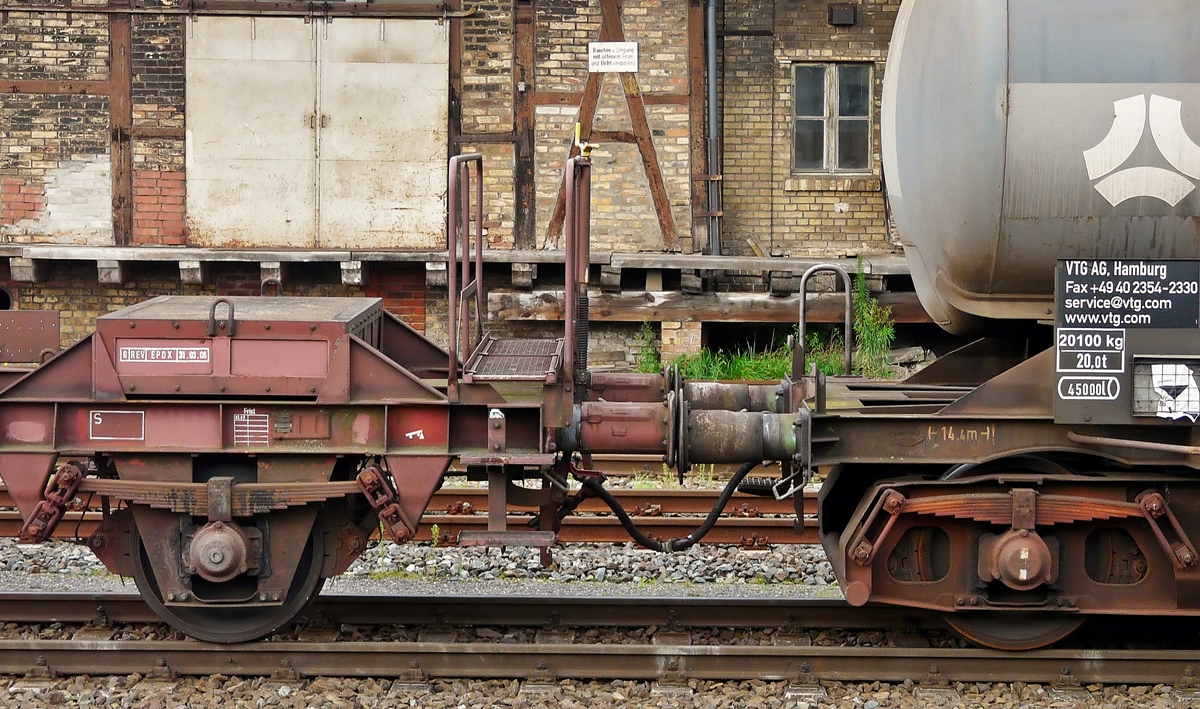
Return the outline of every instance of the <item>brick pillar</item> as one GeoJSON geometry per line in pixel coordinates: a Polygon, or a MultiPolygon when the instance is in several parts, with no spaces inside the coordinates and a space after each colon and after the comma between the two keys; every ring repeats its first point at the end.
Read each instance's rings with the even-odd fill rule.
{"type": "Polygon", "coordinates": [[[184,232],[185,190],[183,173],[157,170],[138,170],[135,176],[134,185],[134,214],[133,243],[137,245],[182,245],[186,243],[184,232]]]}
{"type": "Polygon", "coordinates": [[[701,323],[692,321],[685,322],[673,321],[662,321],[661,326],[662,347],[661,352],[663,362],[672,362],[681,355],[697,354],[702,347],[701,334],[701,323]]]}

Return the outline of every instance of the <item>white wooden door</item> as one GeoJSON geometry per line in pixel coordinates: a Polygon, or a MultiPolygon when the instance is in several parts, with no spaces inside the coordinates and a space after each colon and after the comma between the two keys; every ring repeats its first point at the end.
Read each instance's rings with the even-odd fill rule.
{"type": "Polygon", "coordinates": [[[300,18],[244,18],[207,16],[188,19],[186,74],[187,211],[190,243],[203,246],[315,247],[317,243],[316,137],[315,114],[317,36],[316,27],[300,18]]]}
{"type": "Polygon", "coordinates": [[[320,46],[320,56],[319,241],[324,248],[433,248],[444,243],[444,201],[447,152],[448,92],[448,36],[444,28],[428,21],[359,19],[338,19],[329,24],[320,46]]]}
{"type": "Polygon", "coordinates": [[[432,21],[338,18],[329,22],[286,18],[203,18],[189,19],[187,54],[187,126],[188,220],[191,243],[200,246],[306,248],[435,248],[444,243],[444,207],[448,98],[448,35],[432,21]]]}

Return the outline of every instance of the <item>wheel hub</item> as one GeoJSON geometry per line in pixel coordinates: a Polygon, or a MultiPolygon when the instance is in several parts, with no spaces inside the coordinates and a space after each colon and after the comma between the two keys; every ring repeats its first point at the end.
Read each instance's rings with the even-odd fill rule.
{"type": "Polygon", "coordinates": [[[248,530],[238,524],[215,521],[207,524],[196,532],[187,551],[185,562],[188,569],[207,580],[218,583],[230,580],[236,576],[259,568],[258,555],[253,547],[260,547],[261,535],[257,530],[248,530]],[[256,540],[251,539],[251,531],[255,532],[256,540]]]}
{"type": "Polygon", "coordinates": [[[986,582],[998,580],[1010,588],[1019,591],[1031,590],[1044,583],[1051,583],[1054,579],[1054,567],[1053,556],[1047,544],[1036,531],[1025,529],[1011,529],[1000,535],[985,535],[980,539],[979,560],[979,577],[986,582]]]}
{"type": "MultiPolygon", "coordinates": [[[[262,534],[257,527],[247,527],[231,522],[212,522],[185,536],[183,553],[174,557],[176,564],[181,560],[186,568],[164,564],[166,584],[175,578],[169,574],[182,572],[192,574],[188,592],[181,594],[160,585],[154,564],[161,556],[148,549],[141,528],[133,528],[132,572],[138,588],[147,604],[158,616],[183,633],[201,640],[224,643],[252,641],[267,636],[292,622],[319,592],[322,582],[325,529],[314,515],[303,527],[306,541],[289,541],[297,550],[290,582],[278,592],[273,591],[263,599],[263,578],[248,575],[243,568],[261,573],[262,534]]],[[[286,571],[282,565],[275,565],[265,582],[286,571]]],[[[289,534],[280,534],[281,539],[297,540],[296,530],[289,534]]]]}

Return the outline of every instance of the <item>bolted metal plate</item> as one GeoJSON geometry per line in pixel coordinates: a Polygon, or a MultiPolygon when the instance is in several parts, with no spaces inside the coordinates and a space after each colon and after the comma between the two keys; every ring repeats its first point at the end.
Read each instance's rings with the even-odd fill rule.
{"type": "Polygon", "coordinates": [[[59,325],[60,315],[58,311],[0,311],[0,362],[9,363],[38,363],[58,352],[60,348],[60,330],[59,325]]]}

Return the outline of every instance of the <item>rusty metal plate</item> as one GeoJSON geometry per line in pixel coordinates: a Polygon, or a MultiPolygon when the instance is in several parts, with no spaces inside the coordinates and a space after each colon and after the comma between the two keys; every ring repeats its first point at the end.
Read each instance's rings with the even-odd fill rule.
{"type": "Polygon", "coordinates": [[[43,361],[60,349],[60,315],[59,311],[11,310],[0,312],[0,362],[9,363],[35,363],[43,361]]]}

